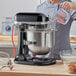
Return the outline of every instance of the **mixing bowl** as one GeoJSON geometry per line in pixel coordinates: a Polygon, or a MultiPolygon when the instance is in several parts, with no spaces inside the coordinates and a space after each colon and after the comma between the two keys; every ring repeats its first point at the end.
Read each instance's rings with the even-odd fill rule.
{"type": "MultiPolygon", "coordinates": [[[[64,51],[60,53],[61,58],[63,62],[65,69],[70,73],[76,73],[76,50],[72,50],[72,52],[65,52],[65,49],[64,51]]],[[[66,51],[68,51],[67,49],[66,51]]]]}

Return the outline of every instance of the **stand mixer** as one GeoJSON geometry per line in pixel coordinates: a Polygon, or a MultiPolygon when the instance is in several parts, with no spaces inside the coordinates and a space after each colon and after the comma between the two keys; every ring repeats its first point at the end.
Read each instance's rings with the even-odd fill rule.
{"type": "Polygon", "coordinates": [[[55,29],[53,26],[52,28],[51,21],[49,21],[49,18],[44,15],[45,14],[39,13],[34,12],[36,13],[31,12],[33,13],[18,13],[15,15],[15,19],[14,24],[15,25],[18,32],[18,48],[17,50],[18,54],[17,54],[15,59],[14,62],[19,64],[23,64],[36,65],[44,65],[55,64],[56,62],[57,61],[53,58],[39,58],[35,56],[38,55],[45,55],[52,51],[54,47],[55,43],[55,29]],[[31,56],[29,53],[30,51],[32,54],[31,56]]]}

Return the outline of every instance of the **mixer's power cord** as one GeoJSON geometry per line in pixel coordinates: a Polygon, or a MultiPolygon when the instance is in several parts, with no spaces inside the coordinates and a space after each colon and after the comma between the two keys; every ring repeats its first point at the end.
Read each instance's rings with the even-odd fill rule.
{"type": "Polygon", "coordinates": [[[14,23],[12,26],[12,42],[14,49],[14,56],[16,59],[16,50],[13,38],[14,27],[14,23]]]}

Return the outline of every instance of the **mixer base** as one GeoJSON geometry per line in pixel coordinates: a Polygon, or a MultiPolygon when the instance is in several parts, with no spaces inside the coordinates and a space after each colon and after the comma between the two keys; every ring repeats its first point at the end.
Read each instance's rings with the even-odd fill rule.
{"type": "Polygon", "coordinates": [[[22,64],[31,65],[52,65],[56,63],[56,60],[52,58],[38,58],[36,57],[32,58],[27,56],[26,59],[18,59],[21,58],[17,56],[17,58],[15,58],[14,62],[18,64],[22,64]]]}

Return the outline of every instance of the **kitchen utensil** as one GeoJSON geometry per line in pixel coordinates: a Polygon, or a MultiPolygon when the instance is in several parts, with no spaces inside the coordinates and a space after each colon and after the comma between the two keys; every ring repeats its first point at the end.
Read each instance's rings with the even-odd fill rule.
{"type": "Polygon", "coordinates": [[[51,52],[51,51],[53,48],[55,44],[55,30],[52,26],[49,20],[50,19],[43,14],[41,13],[17,13],[15,17],[15,21],[14,23],[18,31],[18,39],[19,37],[18,41],[19,39],[18,44],[18,50],[17,48],[18,52],[18,56],[15,58],[15,62],[18,63],[30,64],[43,65],[54,63],[55,63],[55,59],[49,58],[44,59],[46,58],[37,58],[36,55],[45,55],[50,52],[51,52]],[[29,55],[29,52],[33,53],[32,54],[32,56],[29,55]]]}
{"type": "Polygon", "coordinates": [[[70,15],[64,8],[60,7],[56,15],[56,21],[64,25],[67,24],[68,20],[69,22],[70,16],[70,15]]]}
{"type": "Polygon", "coordinates": [[[5,52],[1,52],[0,50],[0,70],[5,67],[9,67],[12,71],[13,66],[11,61],[10,58],[9,54],[5,52]]]}

